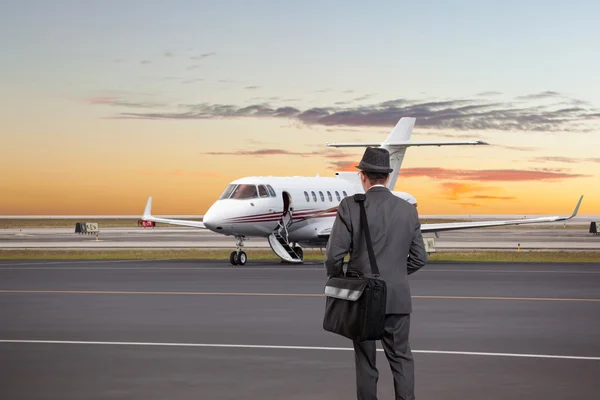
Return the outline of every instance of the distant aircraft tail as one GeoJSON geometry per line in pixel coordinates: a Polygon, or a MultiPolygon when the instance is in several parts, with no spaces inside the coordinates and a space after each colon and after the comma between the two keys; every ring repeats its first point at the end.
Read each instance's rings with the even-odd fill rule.
{"type": "Polygon", "coordinates": [[[487,145],[488,143],[481,141],[436,142],[411,142],[410,139],[416,119],[412,117],[402,117],[393,129],[384,142],[346,143],[328,143],[327,145],[331,147],[379,147],[387,149],[390,153],[390,167],[393,168],[388,185],[389,190],[394,190],[398,176],[407,148],[417,146],[437,146],[460,145],[487,145]]]}
{"type": "Polygon", "coordinates": [[[151,212],[152,206],[152,197],[149,197],[145,208],[144,213],[142,218],[151,218],[152,216],[151,212]]]}

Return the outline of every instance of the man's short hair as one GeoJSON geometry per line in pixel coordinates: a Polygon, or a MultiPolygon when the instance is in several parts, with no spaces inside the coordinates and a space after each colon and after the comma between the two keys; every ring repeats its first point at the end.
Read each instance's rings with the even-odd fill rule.
{"type": "Polygon", "coordinates": [[[384,184],[389,175],[388,173],[372,172],[363,171],[364,174],[369,181],[372,185],[379,184],[384,184]]]}

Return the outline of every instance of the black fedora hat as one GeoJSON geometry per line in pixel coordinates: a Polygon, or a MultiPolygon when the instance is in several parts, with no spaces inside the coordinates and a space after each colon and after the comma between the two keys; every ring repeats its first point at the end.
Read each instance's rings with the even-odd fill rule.
{"type": "Polygon", "coordinates": [[[365,172],[386,173],[390,173],[394,171],[390,166],[390,154],[386,149],[382,148],[377,148],[367,147],[359,164],[359,165],[355,167],[365,172]]]}

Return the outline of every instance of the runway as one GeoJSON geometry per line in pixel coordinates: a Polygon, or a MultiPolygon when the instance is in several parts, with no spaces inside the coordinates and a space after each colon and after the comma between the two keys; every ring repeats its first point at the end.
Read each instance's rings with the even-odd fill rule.
{"type": "MultiPolygon", "coordinates": [[[[74,233],[74,229],[49,228],[45,229],[0,229],[0,249],[53,249],[160,248],[235,248],[235,239],[204,230],[189,228],[118,228],[102,229],[96,240],[95,235],[82,235],[74,233]]],[[[436,249],[441,250],[514,250],[519,246],[525,250],[600,250],[600,236],[594,236],[585,229],[556,228],[550,229],[529,229],[525,228],[515,229],[495,229],[491,228],[459,231],[442,232],[436,242],[436,249]]],[[[244,243],[246,248],[269,248],[267,239],[251,238],[244,243]]]]}
{"type": "MultiPolygon", "coordinates": [[[[174,261],[32,261],[0,261],[0,399],[62,399],[101,398],[153,399],[328,399],[355,398],[353,355],[348,341],[322,330],[324,272],[320,262],[299,266],[252,262],[243,267],[233,267],[226,262],[174,261]]],[[[600,264],[468,264],[432,263],[410,277],[413,300],[411,340],[416,362],[417,399],[486,399],[529,398],[558,399],[597,399],[600,388],[600,264]]],[[[383,353],[378,353],[380,398],[393,398],[391,376],[383,353]]]]}

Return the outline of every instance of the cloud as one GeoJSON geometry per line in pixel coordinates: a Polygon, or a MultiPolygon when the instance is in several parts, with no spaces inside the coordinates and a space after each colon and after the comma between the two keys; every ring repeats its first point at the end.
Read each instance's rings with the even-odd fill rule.
{"type": "Polygon", "coordinates": [[[82,99],[82,101],[88,104],[96,105],[99,104],[113,104],[118,101],[116,98],[104,97],[91,97],[93,98],[82,99]]]}
{"type": "Polygon", "coordinates": [[[504,149],[516,151],[523,151],[525,152],[530,151],[534,151],[539,149],[535,147],[518,146],[500,145],[494,145],[494,147],[502,148],[504,149]]]}
{"type": "Polygon", "coordinates": [[[491,96],[495,96],[502,95],[503,93],[496,91],[483,91],[485,92],[478,93],[477,96],[487,97],[491,96]]]}
{"type": "Polygon", "coordinates": [[[516,182],[521,181],[560,180],[585,177],[590,177],[590,175],[576,174],[563,172],[530,170],[505,169],[493,170],[465,170],[437,168],[408,168],[400,170],[400,177],[407,178],[420,177],[424,177],[443,180],[491,181],[511,181],[516,182]]]}
{"type": "Polygon", "coordinates": [[[195,56],[189,57],[193,60],[201,60],[210,57],[214,56],[218,53],[214,52],[210,52],[208,53],[203,53],[197,56],[195,56]]]}
{"type": "Polygon", "coordinates": [[[535,171],[550,172],[555,172],[559,173],[571,171],[571,169],[569,168],[534,168],[535,171]]]}
{"type": "Polygon", "coordinates": [[[406,99],[396,99],[371,105],[353,106],[342,105],[327,107],[300,109],[292,109],[288,107],[275,107],[268,104],[258,104],[247,106],[238,106],[230,104],[217,104],[203,103],[189,106],[188,109],[170,110],[154,113],[121,113],[121,117],[145,119],[209,119],[232,118],[284,118],[293,119],[305,125],[366,127],[393,127],[401,116],[416,116],[418,128],[435,129],[451,129],[465,131],[475,130],[526,131],[553,132],[590,131],[590,123],[600,118],[600,112],[582,107],[559,108],[549,105],[525,105],[517,107],[510,103],[484,101],[468,99],[461,99],[423,102],[406,99]],[[286,108],[289,112],[281,113],[281,108],[286,108]]]}
{"type": "Polygon", "coordinates": [[[368,94],[352,99],[353,102],[362,101],[366,100],[372,97],[372,95],[368,94]]]}
{"type": "Polygon", "coordinates": [[[164,56],[167,57],[173,57],[173,54],[172,53],[167,51],[167,52],[164,53],[164,56]]]}
{"type": "Polygon", "coordinates": [[[490,201],[499,200],[514,200],[516,197],[487,194],[472,194],[474,193],[503,191],[501,188],[497,187],[484,186],[478,183],[464,182],[444,182],[440,184],[440,190],[444,198],[451,201],[461,200],[464,202],[456,203],[462,206],[469,207],[477,207],[481,205],[473,202],[464,201],[468,199],[477,200],[486,200],[490,201]]]}
{"type": "Polygon", "coordinates": [[[255,90],[260,88],[260,86],[248,86],[243,89],[250,90],[255,90]]]}
{"type": "Polygon", "coordinates": [[[533,100],[544,99],[549,98],[562,97],[562,96],[559,92],[551,91],[545,91],[543,92],[521,96],[517,96],[516,98],[522,100],[533,100]]]}
{"type": "Polygon", "coordinates": [[[200,66],[196,65],[192,65],[188,67],[187,70],[195,70],[200,69],[200,66]]]}
{"type": "Polygon", "coordinates": [[[476,203],[464,202],[461,202],[459,203],[456,204],[463,206],[462,207],[472,208],[479,207],[482,205],[476,203]]]}
{"type": "Polygon", "coordinates": [[[473,140],[477,138],[472,135],[474,134],[460,134],[448,133],[444,133],[432,132],[434,133],[429,133],[431,134],[440,137],[455,139],[466,139],[473,140]]]}
{"type": "Polygon", "coordinates": [[[559,104],[564,104],[572,106],[589,106],[592,104],[587,101],[573,98],[565,94],[559,92],[553,91],[545,91],[542,92],[526,95],[516,97],[517,100],[527,101],[538,100],[561,100],[559,104]]]}
{"type": "Polygon", "coordinates": [[[484,187],[476,183],[450,182],[445,182],[440,184],[441,191],[444,197],[449,200],[457,200],[463,197],[464,194],[475,192],[486,191],[492,190],[490,188],[484,187]]]}
{"type": "Polygon", "coordinates": [[[476,199],[495,200],[514,200],[515,198],[516,197],[506,196],[501,196],[481,195],[474,195],[476,196],[472,196],[469,198],[476,199]]]}
{"type": "Polygon", "coordinates": [[[191,171],[175,170],[167,171],[145,170],[135,171],[139,175],[157,177],[167,177],[190,178],[221,178],[224,176],[218,172],[210,171],[191,171]]]}
{"type": "Polygon", "coordinates": [[[149,60],[143,60],[139,62],[143,65],[150,64],[153,62],[149,60]]]}
{"type": "Polygon", "coordinates": [[[119,98],[113,97],[90,97],[92,98],[82,99],[83,102],[92,105],[106,105],[119,107],[142,108],[162,108],[164,104],[141,101],[133,101],[123,100],[119,98]]]}
{"type": "Polygon", "coordinates": [[[291,156],[298,156],[302,157],[319,156],[333,159],[340,158],[347,158],[349,154],[329,149],[325,150],[306,152],[298,152],[274,148],[267,148],[269,149],[247,150],[241,150],[230,152],[206,152],[201,154],[217,156],[253,156],[258,157],[282,155],[291,156]]]}
{"type": "MultiPolygon", "coordinates": [[[[586,177],[591,177],[587,175],[569,173],[567,169],[548,169],[550,168],[527,170],[510,169],[494,170],[470,170],[448,169],[433,167],[422,167],[420,168],[401,168],[399,175],[402,178],[430,178],[438,180],[452,180],[482,182],[500,181],[511,182],[544,180],[549,181],[586,177]]],[[[340,171],[355,171],[354,166],[358,164],[358,161],[341,160],[330,163],[331,168],[340,171]]],[[[469,183],[451,183],[446,188],[461,188],[463,189],[476,187],[469,183]]]]}
{"type": "Polygon", "coordinates": [[[577,158],[573,157],[555,156],[550,156],[546,157],[536,157],[530,160],[532,162],[538,162],[543,163],[547,162],[570,163],[600,163],[600,157],[592,158],[577,158]]]}
{"type": "Polygon", "coordinates": [[[180,83],[184,84],[188,84],[200,82],[205,80],[201,78],[195,78],[197,79],[192,79],[184,80],[180,83]]]}

